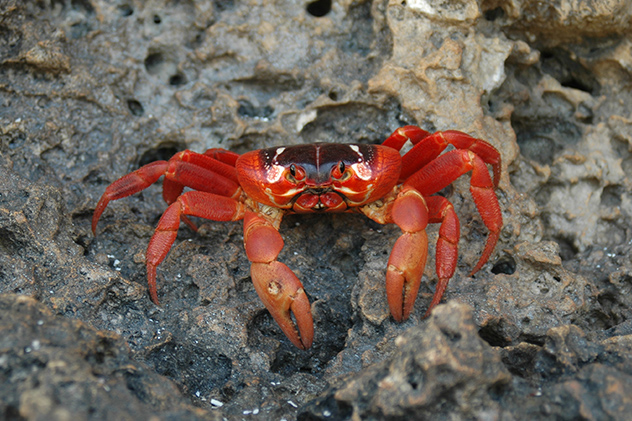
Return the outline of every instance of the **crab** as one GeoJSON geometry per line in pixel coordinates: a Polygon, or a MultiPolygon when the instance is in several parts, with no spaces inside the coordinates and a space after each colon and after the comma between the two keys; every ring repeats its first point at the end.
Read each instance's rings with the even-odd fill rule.
{"type": "Polygon", "coordinates": [[[502,216],[496,193],[501,172],[501,156],[497,149],[487,142],[459,131],[450,130],[430,133],[416,126],[405,126],[396,130],[381,145],[320,143],[252,150],[242,155],[223,149],[209,149],[203,154],[187,150],[177,153],[168,161],[156,161],[120,178],[107,187],[95,209],[92,221],[92,232],[96,235],[97,224],[108,203],[141,191],[154,183],[164,174],[162,195],[168,206],[161,218],[147,248],[146,265],[150,297],[155,304],[159,304],[156,282],[157,267],[165,258],[175,240],[181,221],[196,231],[196,225],[187,217],[192,216],[217,221],[243,221],[245,253],[251,263],[250,275],[258,296],[286,336],[296,347],[305,350],[312,346],[314,331],[310,303],[300,281],[291,269],[276,259],[285,244],[278,230],[284,214],[347,212],[361,213],[381,224],[394,223],[403,231],[393,246],[386,269],[386,296],[391,315],[398,322],[406,320],[413,309],[425,267],[428,249],[427,223],[440,223],[436,252],[437,285],[425,316],[440,302],[457,265],[457,250],[460,234],[459,220],[450,201],[437,193],[471,170],[470,191],[481,218],[489,233],[482,253],[470,276],[477,272],[490,258],[498,240],[502,226],[502,216]],[[408,140],[414,146],[401,156],[401,150],[408,140]],[[185,186],[192,190],[183,193],[185,186]],[[493,179],[487,166],[491,166],[493,179]]]}

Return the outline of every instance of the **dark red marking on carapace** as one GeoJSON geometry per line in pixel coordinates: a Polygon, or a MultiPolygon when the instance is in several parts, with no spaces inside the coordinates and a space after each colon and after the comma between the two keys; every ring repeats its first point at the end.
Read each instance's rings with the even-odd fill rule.
{"type": "Polygon", "coordinates": [[[383,197],[396,185],[401,169],[401,156],[395,149],[379,145],[313,143],[312,144],[271,148],[253,151],[243,154],[236,163],[240,185],[247,195],[260,203],[301,213],[322,211],[335,212],[345,212],[351,207],[361,206],[383,197]]]}

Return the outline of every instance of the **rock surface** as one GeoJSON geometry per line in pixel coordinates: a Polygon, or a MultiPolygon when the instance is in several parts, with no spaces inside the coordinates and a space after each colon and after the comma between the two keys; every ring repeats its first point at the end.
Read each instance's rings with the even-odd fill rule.
{"type": "Polygon", "coordinates": [[[0,379],[0,418],[11,419],[329,419],[410,419],[411,413],[434,419],[624,419],[632,408],[632,229],[632,92],[631,6],[624,0],[544,2],[528,0],[390,1],[208,1],[0,0],[0,379]],[[398,230],[355,215],[288,216],[280,228],[286,244],[280,257],[301,279],[312,303],[316,332],[313,348],[305,352],[293,348],[258,299],[250,280],[240,223],[201,222],[197,235],[184,226],[158,273],[160,308],[151,303],[146,291],[145,249],[164,206],[158,185],[108,206],[94,238],[89,225],[95,205],[108,183],[150,161],[168,158],[178,150],[222,147],[241,153],[255,148],[320,141],[379,143],[397,127],[414,123],[430,131],[458,129],[489,141],[503,154],[503,173],[498,193],[504,220],[500,241],[489,264],[470,278],[487,234],[470,196],[467,175],[445,191],[462,221],[459,264],[441,306],[423,320],[434,288],[434,245],[438,229],[429,227],[430,256],[413,316],[401,325],[390,318],[384,290],[384,269],[398,230]]]}

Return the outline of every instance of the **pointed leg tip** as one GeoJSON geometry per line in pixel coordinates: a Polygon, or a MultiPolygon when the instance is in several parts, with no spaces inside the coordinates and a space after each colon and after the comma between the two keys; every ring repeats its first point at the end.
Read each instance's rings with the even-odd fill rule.
{"type": "Polygon", "coordinates": [[[91,223],[91,229],[94,237],[95,236],[96,238],[96,231],[100,217],[102,213],[102,210],[96,209],[95,209],[91,223]]]}
{"type": "Polygon", "coordinates": [[[434,301],[430,304],[423,317],[421,318],[424,319],[425,319],[429,317],[436,306],[439,304],[440,300],[440,299],[435,303],[434,301]]]}
{"type": "Polygon", "coordinates": [[[485,257],[484,255],[477,263],[473,269],[471,271],[468,276],[471,277],[481,270],[482,268],[487,262],[489,258],[489,256],[485,257]]]}
{"type": "Polygon", "coordinates": [[[160,305],[157,293],[156,274],[156,266],[150,263],[146,263],[147,273],[148,286],[150,298],[155,305],[160,306],[160,305]]]}
{"type": "Polygon", "coordinates": [[[450,279],[449,277],[440,277],[437,283],[436,289],[431,302],[428,307],[423,317],[426,318],[431,315],[432,312],[435,307],[440,304],[450,279]]]}
{"type": "Polygon", "coordinates": [[[499,239],[500,231],[490,231],[485,247],[478,262],[472,270],[469,275],[471,277],[479,271],[486,264],[493,253],[499,239]]]}
{"type": "Polygon", "coordinates": [[[401,311],[394,311],[394,309],[391,309],[390,311],[391,315],[396,322],[400,323],[405,320],[401,311]]]}
{"type": "Polygon", "coordinates": [[[157,306],[160,306],[160,303],[158,298],[157,291],[155,287],[153,288],[150,287],[149,290],[150,298],[153,303],[157,306]]]}
{"type": "MultiPolygon", "coordinates": [[[[445,292],[445,286],[442,291],[436,292],[435,291],[435,296],[434,296],[423,317],[424,319],[431,315],[432,311],[439,305],[443,296],[444,290],[445,292]]],[[[447,287],[447,281],[446,279],[445,284],[447,287]]]]}
{"type": "Polygon", "coordinates": [[[194,232],[198,232],[198,228],[196,224],[192,221],[185,215],[181,215],[181,220],[194,232]]]}
{"type": "Polygon", "coordinates": [[[92,220],[92,227],[93,235],[96,235],[96,228],[99,220],[111,200],[106,191],[102,196],[98,202],[94,210],[92,220]]]}
{"type": "Polygon", "coordinates": [[[96,238],[97,226],[98,228],[98,223],[102,214],[103,210],[98,210],[98,209],[94,211],[93,217],[91,223],[91,229],[93,234],[96,238]]]}

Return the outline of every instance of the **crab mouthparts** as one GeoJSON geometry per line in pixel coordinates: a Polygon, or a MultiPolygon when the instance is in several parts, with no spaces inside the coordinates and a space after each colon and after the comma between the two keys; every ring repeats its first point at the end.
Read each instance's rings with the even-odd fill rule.
{"type": "Polygon", "coordinates": [[[314,212],[323,211],[338,212],[346,210],[347,206],[344,198],[340,193],[336,192],[330,187],[324,187],[322,188],[309,188],[304,191],[295,198],[293,209],[297,212],[314,212]]]}

